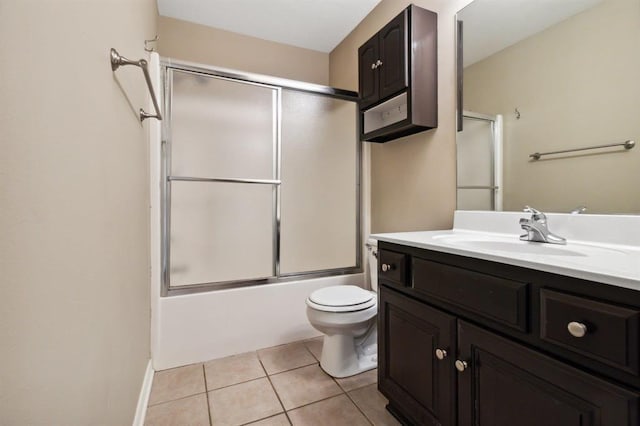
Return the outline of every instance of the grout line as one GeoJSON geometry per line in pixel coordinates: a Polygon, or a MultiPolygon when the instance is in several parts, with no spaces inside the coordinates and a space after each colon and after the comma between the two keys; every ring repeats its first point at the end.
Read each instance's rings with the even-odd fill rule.
{"type": "MultiPolygon", "coordinates": [[[[282,346],[298,344],[302,346],[306,350],[308,354],[314,362],[304,365],[271,373],[268,372],[266,368],[263,363],[263,367],[267,375],[273,375],[282,373],[311,365],[318,364],[319,361],[302,341],[295,342],[289,343],[285,345],[279,345],[282,346]]],[[[262,364],[263,360],[258,353],[258,358],[262,364]]],[[[266,348],[269,349],[271,348],[266,348]]]]}
{"type": "Polygon", "coordinates": [[[326,401],[330,399],[338,397],[347,393],[343,392],[342,392],[341,393],[333,395],[311,402],[292,408],[286,412],[294,411],[317,403],[326,401]]]}
{"type": "MultiPolygon", "coordinates": [[[[375,426],[373,422],[359,406],[349,393],[350,392],[345,392],[346,395],[349,399],[354,405],[357,409],[365,418],[370,424],[375,426]]],[[[360,389],[362,388],[358,388],[356,389],[360,389]]]]}
{"type": "Polygon", "coordinates": [[[265,378],[267,377],[266,373],[265,376],[261,376],[246,380],[231,384],[223,386],[213,389],[207,389],[207,392],[211,392],[220,390],[228,388],[234,386],[254,381],[265,378]]]}
{"type": "Polygon", "coordinates": [[[263,369],[267,375],[267,379],[272,387],[273,391],[277,398],[280,404],[289,424],[292,425],[292,422],[290,418],[286,409],[285,408],[280,396],[274,386],[271,380],[271,378],[266,371],[266,367],[265,369],[263,362],[262,364],[262,360],[258,359],[263,369]]]}
{"type": "Polygon", "coordinates": [[[304,365],[299,366],[284,370],[271,373],[267,373],[268,376],[271,376],[280,374],[288,372],[307,367],[314,365],[319,365],[319,361],[317,361],[314,356],[314,361],[311,363],[304,365]]]}
{"type": "Polygon", "coordinates": [[[209,425],[212,426],[213,424],[211,412],[211,407],[209,399],[209,394],[207,386],[206,375],[206,370],[203,363],[202,368],[203,366],[203,374],[205,385],[205,390],[207,405],[207,410],[209,421],[209,425]]]}
{"type": "MultiPolygon", "coordinates": [[[[356,385],[357,386],[348,390],[347,390],[337,381],[341,379],[334,378],[334,379],[338,385],[339,386],[347,393],[356,390],[361,389],[372,384],[377,384],[377,376],[375,382],[356,385]]],[[[374,370],[373,368],[372,370],[368,370],[364,372],[360,373],[357,374],[353,376],[349,376],[342,379],[346,379],[360,375],[368,373],[374,370]]]]}
{"type": "Polygon", "coordinates": [[[161,405],[173,402],[178,401],[189,398],[206,393],[206,391],[204,392],[199,392],[197,393],[184,396],[174,399],[164,401],[156,403],[152,405],[148,405],[147,408],[155,407],[161,405]]]}
{"type": "Polygon", "coordinates": [[[250,422],[241,424],[240,426],[245,426],[249,425],[269,419],[274,418],[280,415],[285,414],[286,416],[286,413],[285,412],[281,412],[270,416],[255,420],[253,420],[250,422]]]}
{"type": "MultiPolygon", "coordinates": [[[[279,375],[281,374],[290,372],[304,368],[305,368],[316,365],[319,367],[319,363],[320,362],[316,361],[312,363],[307,365],[291,368],[291,369],[277,372],[270,374],[266,374],[270,377],[271,376],[279,375]]],[[[322,370],[323,372],[324,374],[324,370],[322,370]]]]}
{"type": "Polygon", "coordinates": [[[315,358],[318,362],[319,364],[320,360],[311,350],[308,346],[306,342],[311,341],[309,340],[305,340],[307,341],[302,341],[303,344],[308,351],[309,352],[310,352],[314,359],[315,358]]]}

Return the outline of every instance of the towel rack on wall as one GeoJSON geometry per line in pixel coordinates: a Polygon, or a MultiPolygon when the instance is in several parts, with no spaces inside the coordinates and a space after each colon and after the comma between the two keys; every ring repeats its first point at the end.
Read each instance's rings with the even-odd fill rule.
{"type": "Polygon", "coordinates": [[[627,140],[627,141],[620,143],[609,144],[593,146],[581,148],[572,149],[541,153],[537,152],[529,155],[532,160],[538,160],[544,155],[558,154],[565,153],[603,148],[622,146],[627,150],[633,149],[636,143],[632,140],[627,140]]]}
{"type": "Polygon", "coordinates": [[[153,86],[150,77],[148,69],[148,63],[144,58],[137,61],[130,60],[122,56],[113,48],[111,48],[110,52],[111,68],[114,73],[120,66],[127,65],[132,65],[137,66],[142,69],[151,97],[155,110],[155,114],[146,113],[141,107],[139,111],[140,115],[140,122],[148,118],[155,118],[162,121],[162,118],[153,86]]]}

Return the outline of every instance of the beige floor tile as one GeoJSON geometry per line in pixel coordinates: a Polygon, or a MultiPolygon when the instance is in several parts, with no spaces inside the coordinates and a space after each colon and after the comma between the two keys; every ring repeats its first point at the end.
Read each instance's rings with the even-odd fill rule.
{"type": "Polygon", "coordinates": [[[311,352],[318,361],[320,361],[322,351],[324,335],[316,338],[305,341],[304,343],[309,351],[311,352]]]}
{"type": "Polygon", "coordinates": [[[201,426],[210,426],[206,394],[202,393],[197,395],[152,406],[147,409],[147,413],[145,419],[145,426],[173,426],[178,425],[201,426]]]}
{"type": "Polygon", "coordinates": [[[285,409],[288,410],[342,393],[342,391],[332,378],[322,371],[318,364],[308,366],[274,375],[270,377],[274,387],[283,404],[285,409]]]}
{"type": "Polygon", "coordinates": [[[149,400],[149,405],[153,405],[205,392],[204,374],[202,364],[195,364],[182,367],[155,372],[152,388],[149,400]]]}
{"type": "Polygon", "coordinates": [[[252,423],[248,425],[255,426],[290,426],[290,422],[285,414],[280,414],[275,416],[252,423]]]}
{"type": "Polygon", "coordinates": [[[283,409],[272,387],[267,378],[260,378],[255,380],[215,390],[209,392],[209,401],[212,423],[217,426],[220,425],[239,425],[258,420],[283,412],[283,409]]]}
{"type": "Polygon", "coordinates": [[[235,384],[244,382],[266,376],[266,374],[259,360],[256,352],[242,354],[228,357],[207,362],[204,365],[207,389],[212,390],[235,384]]]}
{"type": "Polygon", "coordinates": [[[347,396],[343,394],[338,396],[308,405],[288,412],[290,418],[293,426],[337,426],[342,425],[347,426],[368,426],[371,424],[347,396]]]}
{"type": "Polygon", "coordinates": [[[258,355],[266,371],[269,375],[316,363],[317,361],[302,342],[296,342],[290,344],[259,350],[258,355]]]}
{"type": "Polygon", "coordinates": [[[357,375],[345,378],[335,379],[342,389],[346,392],[372,384],[377,382],[377,369],[373,369],[357,375]]]}
{"type": "Polygon", "coordinates": [[[400,424],[385,408],[388,401],[377,389],[377,384],[374,384],[349,392],[349,395],[360,409],[375,426],[395,426],[400,424]]]}

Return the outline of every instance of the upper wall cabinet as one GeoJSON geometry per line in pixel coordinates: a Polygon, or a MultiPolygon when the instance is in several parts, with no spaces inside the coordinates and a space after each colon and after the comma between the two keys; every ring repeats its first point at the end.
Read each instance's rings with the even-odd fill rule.
{"type": "Polygon", "coordinates": [[[397,138],[437,127],[437,13],[411,5],[358,49],[359,65],[359,84],[361,119],[360,140],[375,142],[386,142],[397,138]]]}

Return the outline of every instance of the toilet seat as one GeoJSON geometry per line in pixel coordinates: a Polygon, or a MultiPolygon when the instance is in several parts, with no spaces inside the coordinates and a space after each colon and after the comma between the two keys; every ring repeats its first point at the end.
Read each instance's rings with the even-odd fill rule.
{"type": "Polygon", "coordinates": [[[377,301],[376,294],[353,285],[345,285],[343,286],[333,286],[320,289],[315,291],[307,298],[306,302],[309,307],[320,311],[331,312],[352,312],[364,310],[376,305],[377,301]]]}

